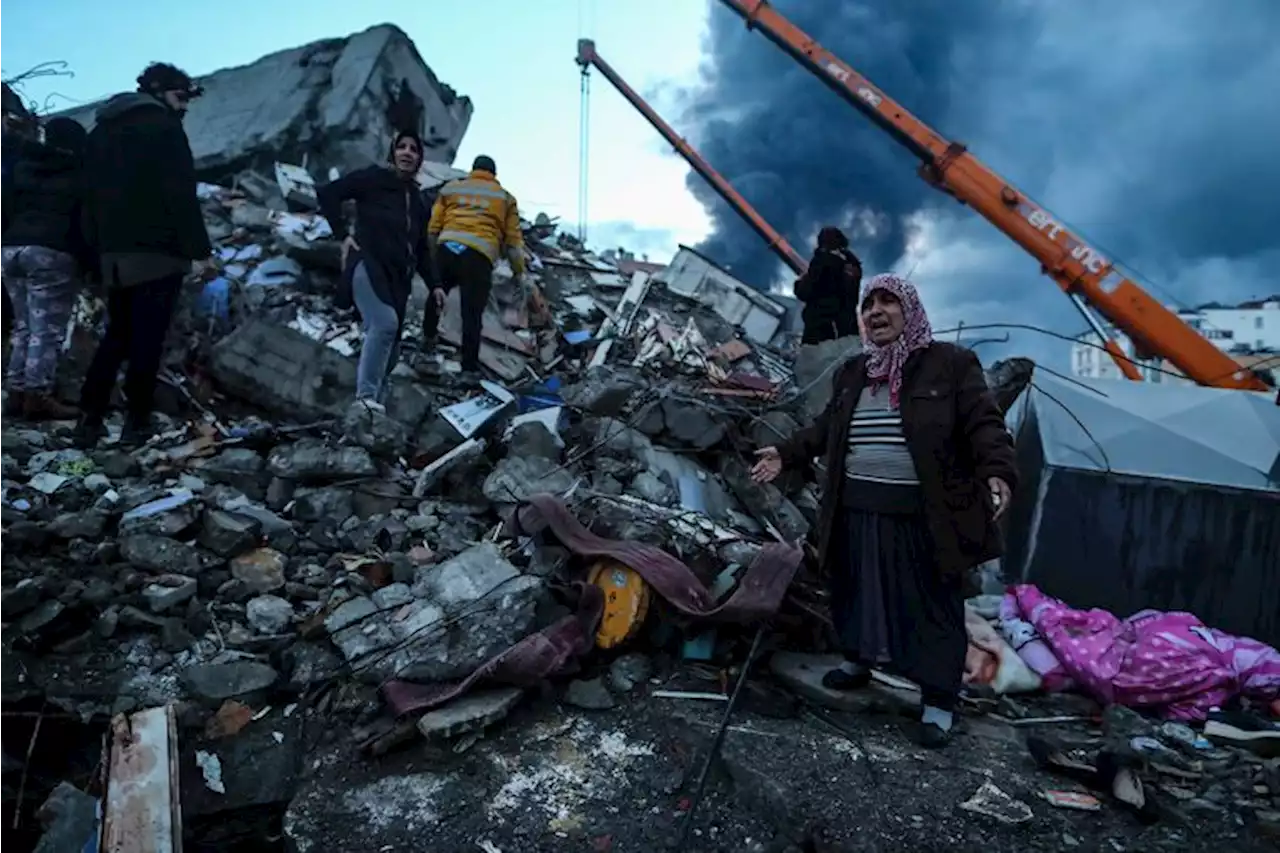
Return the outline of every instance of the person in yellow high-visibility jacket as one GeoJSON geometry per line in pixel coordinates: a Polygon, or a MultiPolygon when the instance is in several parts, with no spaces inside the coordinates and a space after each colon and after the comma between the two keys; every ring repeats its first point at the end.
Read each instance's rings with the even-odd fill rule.
{"type": "Polygon", "coordinates": [[[434,204],[428,227],[428,240],[437,267],[439,284],[427,301],[423,324],[425,341],[428,349],[434,346],[441,309],[448,291],[454,287],[459,288],[462,326],[462,369],[468,381],[478,377],[482,322],[492,283],[493,264],[503,256],[509,261],[518,283],[524,272],[524,247],[516,198],[497,181],[495,163],[489,156],[476,157],[469,176],[444,184],[434,204]]]}

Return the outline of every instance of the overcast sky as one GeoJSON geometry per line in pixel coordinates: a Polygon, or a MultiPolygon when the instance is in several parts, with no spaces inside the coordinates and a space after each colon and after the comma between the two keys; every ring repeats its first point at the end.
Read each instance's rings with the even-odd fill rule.
{"type": "MultiPolygon", "coordinates": [[[[578,37],[594,37],[599,53],[637,89],[662,106],[671,99],[672,85],[696,81],[708,4],[695,0],[490,0],[471,4],[433,0],[312,0],[292,13],[279,4],[257,0],[223,0],[217,3],[104,3],[87,0],[6,0],[0,57],[6,79],[46,60],[65,60],[74,77],[33,80],[25,86],[27,96],[50,105],[54,110],[132,88],[139,71],[152,61],[171,61],[196,76],[251,62],[266,54],[321,39],[347,35],[387,21],[405,30],[439,78],[473,100],[475,112],[456,164],[465,165],[480,152],[492,155],[523,209],[577,221],[580,75],[574,60],[578,37]]],[[[678,242],[698,242],[708,233],[709,219],[685,185],[686,165],[598,73],[592,79],[588,237],[606,246],[618,241],[666,260],[678,242]]]]}

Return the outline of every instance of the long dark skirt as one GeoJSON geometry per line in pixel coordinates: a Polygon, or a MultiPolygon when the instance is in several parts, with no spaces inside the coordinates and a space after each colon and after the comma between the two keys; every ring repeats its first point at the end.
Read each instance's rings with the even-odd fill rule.
{"type": "Polygon", "coordinates": [[[846,658],[892,671],[921,686],[924,703],[950,710],[961,687],[967,645],[961,577],[943,577],[937,569],[931,538],[922,514],[884,514],[844,508],[837,515],[831,541],[830,568],[833,621],[846,658]]]}

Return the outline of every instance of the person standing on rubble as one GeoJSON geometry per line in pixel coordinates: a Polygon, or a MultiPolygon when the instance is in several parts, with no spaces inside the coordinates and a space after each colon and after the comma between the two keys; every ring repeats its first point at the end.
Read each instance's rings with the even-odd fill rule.
{"type": "Polygon", "coordinates": [[[807,345],[857,334],[857,299],[862,276],[862,267],[859,259],[849,248],[848,239],[840,229],[829,226],[821,229],[818,235],[816,248],[807,270],[794,284],[794,294],[805,305],[802,311],[803,327],[802,343],[807,345]]]}
{"type": "Polygon", "coordinates": [[[935,340],[914,286],[895,275],[877,275],[866,284],[860,304],[864,352],[836,370],[832,400],[812,426],[798,432],[785,444],[761,448],[751,475],[759,482],[773,481],[784,467],[803,470],[816,456],[824,457],[823,498],[816,532],[819,563],[830,584],[833,619],[846,662],[824,675],[823,684],[830,689],[854,689],[868,684],[872,666],[888,666],[922,687],[921,745],[940,748],[950,740],[955,702],[960,690],[967,647],[962,584],[967,570],[1002,553],[997,520],[1007,508],[1016,479],[1013,443],[975,355],[970,350],[935,340]]]}
{"type": "Polygon", "coordinates": [[[423,322],[425,343],[428,349],[434,348],[441,311],[448,291],[456,286],[460,291],[462,346],[462,370],[466,381],[475,381],[479,375],[479,354],[484,313],[491,291],[493,266],[501,256],[508,259],[518,285],[525,271],[523,238],[516,198],[497,181],[495,163],[491,157],[482,155],[475,158],[469,177],[445,183],[432,209],[428,231],[431,251],[439,270],[441,287],[427,303],[423,322]]]}
{"type": "MultiPolygon", "coordinates": [[[[13,178],[16,174],[18,164],[23,160],[28,152],[37,147],[39,143],[24,116],[9,110],[10,97],[16,99],[17,95],[12,95],[9,86],[4,84],[5,105],[0,132],[3,141],[0,145],[0,165],[2,169],[0,184],[4,194],[3,218],[0,222],[0,234],[7,230],[14,212],[12,200],[14,196],[11,191],[13,178]]],[[[7,289],[0,288],[3,306],[3,331],[7,340],[13,328],[16,313],[7,289]]]]}
{"type": "Polygon", "coordinates": [[[183,282],[189,272],[205,273],[212,250],[197,195],[197,179],[193,156],[183,123],[189,104],[204,92],[187,73],[168,63],[153,63],[137,79],[137,91],[113,96],[97,111],[95,128],[89,134],[85,160],[86,187],[85,232],[100,257],[101,273],[107,296],[106,332],[95,353],[81,389],[82,419],[76,434],[79,447],[92,447],[105,433],[104,422],[121,364],[128,363],[124,384],[126,415],[121,441],[126,446],[145,442],[152,433],[151,418],[157,378],[161,367],[165,340],[183,282]]]}
{"type": "Polygon", "coordinates": [[[76,418],[80,410],[60,401],[56,395],[56,374],[68,320],[72,313],[82,272],[96,267],[96,260],[85,239],[81,225],[81,208],[83,201],[83,159],[87,133],[81,124],[68,118],[54,118],[44,128],[44,145],[27,145],[3,188],[4,202],[3,263],[4,287],[15,309],[7,380],[8,398],[4,414],[36,420],[76,418]]]}
{"type": "Polygon", "coordinates": [[[387,166],[371,166],[353,172],[317,189],[320,208],[336,234],[347,233],[343,246],[344,275],[337,302],[340,308],[354,305],[362,319],[364,338],[358,363],[356,399],[382,412],[386,379],[398,361],[400,336],[416,270],[430,288],[434,280],[426,238],[428,211],[415,181],[424,157],[424,145],[416,131],[402,130],[392,139],[387,166]],[[342,216],[342,204],[347,201],[355,201],[354,234],[342,216]]]}

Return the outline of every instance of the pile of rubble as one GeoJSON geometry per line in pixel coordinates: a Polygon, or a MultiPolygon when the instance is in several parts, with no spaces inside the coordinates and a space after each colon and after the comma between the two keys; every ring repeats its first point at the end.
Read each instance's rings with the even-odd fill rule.
{"type": "MultiPolygon", "coordinates": [[[[756,485],[747,474],[751,449],[786,438],[820,402],[831,369],[857,342],[836,342],[801,354],[747,338],[709,306],[670,292],[657,274],[625,275],[541,218],[526,224],[533,288],[516,288],[500,268],[481,357],[492,378],[479,393],[455,383],[457,328],[443,325],[444,355],[418,353],[411,322],[385,414],[352,404],[357,320],[331,307],[340,249],[323,218],[271,209],[245,191],[205,185],[201,190],[209,232],[218,243],[219,278],[189,284],[165,375],[163,431],[143,449],[69,450],[70,423],[40,429],[7,423],[3,437],[5,704],[26,719],[66,718],[88,728],[114,717],[135,730],[153,727],[181,773],[137,810],[160,813],[180,800],[187,833],[229,844],[239,815],[270,813],[274,832],[309,850],[351,831],[344,821],[371,821],[386,843],[440,824],[453,797],[492,798],[488,817],[513,824],[508,837],[590,836],[634,844],[672,831],[686,802],[688,760],[711,735],[704,704],[726,696],[725,675],[741,661],[755,623],[773,615],[771,643],[823,648],[824,595],[788,544],[806,536],[818,498],[803,481],[756,485]],[[565,772],[563,750],[631,772],[627,785],[578,770],[580,784],[601,789],[566,806],[561,789],[532,790],[565,772]],[[641,829],[600,804],[640,792],[677,801],[659,824],[641,829]],[[654,769],[652,735],[680,719],[684,746],[654,769]],[[492,741],[485,787],[458,768],[482,735],[492,741]],[[414,741],[436,751],[431,772],[397,766],[414,741]],[[303,763],[348,769],[341,784],[302,771],[303,763]],[[523,738],[547,725],[562,726],[540,746],[523,738]],[[604,728],[588,714],[606,709],[622,716],[604,728]],[[334,796],[348,817],[334,824],[334,796]]],[[[817,831],[791,802],[775,802],[787,821],[740,817],[715,829],[717,849],[760,849],[817,831]]],[[[824,691],[815,659],[778,653],[771,664],[776,681],[814,705],[866,713],[868,700],[824,691]]],[[[738,785],[778,801],[780,780],[762,778],[731,737],[723,758],[738,785]]],[[[1029,363],[1008,361],[992,370],[992,384],[1007,403],[1028,380],[1029,363]]],[[[842,751],[875,756],[876,732],[854,735],[824,716],[842,751]]],[[[18,799],[30,832],[33,808],[60,778],[45,771],[18,799]]],[[[107,775],[127,773],[133,745],[117,731],[110,739],[107,775]]],[[[78,811],[60,801],[90,796],[63,784],[50,797],[54,831],[78,811]]],[[[792,701],[756,686],[755,704],[768,718],[792,701]]],[[[125,819],[109,792],[102,804],[107,835],[125,819]]],[[[1267,765],[1242,783],[1254,793],[1274,790],[1267,765]]],[[[875,693],[871,704],[911,701],[897,684],[875,693]]],[[[1211,788],[1193,799],[1198,809],[1231,809],[1211,788]]],[[[451,831],[486,840],[484,828],[464,821],[451,831]]],[[[998,752],[979,739],[982,764],[999,766],[998,752]]],[[[6,738],[6,773],[24,766],[6,738]]],[[[239,826],[245,838],[264,831],[260,816],[239,826]]],[[[83,326],[100,316],[86,297],[83,326]]],[[[980,837],[1004,825],[986,817],[980,837]]]]}
{"type": "MultiPolygon", "coordinates": [[[[700,849],[757,850],[964,847],[1003,849],[1186,849],[1190,838],[1250,849],[1252,825],[1275,827],[1277,764],[1202,743],[1179,728],[1153,728],[1069,696],[978,700],[949,756],[917,752],[898,732],[894,714],[919,702],[910,685],[884,678],[871,690],[840,695],[820,686],[828,658],[778,649],[827,650],[825,593],[794,547],[812,524],[819,496],[796,474],[762,486],[747,475],[753,449],[782,441],[824,405],[833,366],[857,351],[856,339],[797,349],[785,330],[758,341],[730,308],[590,251],[543,215],[524,223],[530,273],[523,287],[499,264],[479,358],[489,376],[480,390],[459,384],[457,305],[446,306],[439,351],[418,348],[425,288],[418,282],[384,413],[353,403],[359,321],[332,306],[341,244],[314,208],[310,174],[278,165],[271,183],[254,176],[199,188],[219,275],[186,285],[163,374],[158,435],[141,449],[70,450],[72,424],[4,424],[3,441],[4,798],[11,825],[40,850],[80,850],[99,829],[107,847],[146,825],[157,849],[425,849],[541,849],[652,850],[673,840],[693,802],[698,755],[706,750],[755,640],[773,655],[746,684],[719,758],[732,785],[713,783],[693,838],[700,849]],[[1085,730],[1064,751],[1119,737],[1145,744],[1166,793],[1201,825],[1171,819],[1152,829],[1034,770],[1020,734],[1026,727],[1066,722],[1085,730]]],[[[102,306],[86,293],[70,341],[73,365],[91,348],[102,306]]],[[[1030,379],[1030,362],[995,364],[989,380],[1006,408],[1030,379]]],[[[330,64],[365,42],[387,63],[386,33],[378,29],[307,53],[330,64]]],[[[471,106],[444,98],[455,125],[439,144],[455,146],[471,106]]],[[[420,181],[429,188],[461,173],[429,162],[420,181]]],[[[215,172],[238,164],[209,152],[215,172]]]]}

